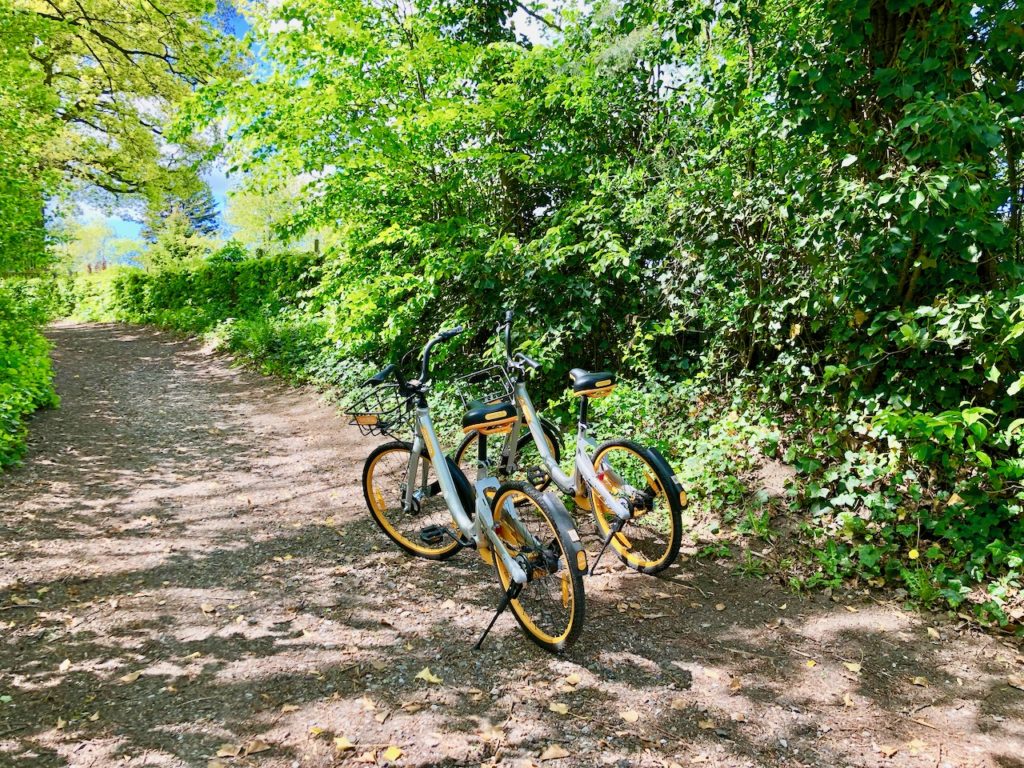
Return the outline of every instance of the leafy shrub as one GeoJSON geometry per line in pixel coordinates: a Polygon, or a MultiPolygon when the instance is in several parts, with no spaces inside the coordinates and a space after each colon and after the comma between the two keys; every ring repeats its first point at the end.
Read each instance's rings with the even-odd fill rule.
{"type": "Polygon", "coordinates": [[[52,309],[48,292],[40,281],[0,281],[0,467],[14,463],[22,456],[27,432],[26,418],[38,408],[57,405],[58,399],[52,384],[52,371],[48,354],[50,345],[37,329],[48,317],[52,309]]]}

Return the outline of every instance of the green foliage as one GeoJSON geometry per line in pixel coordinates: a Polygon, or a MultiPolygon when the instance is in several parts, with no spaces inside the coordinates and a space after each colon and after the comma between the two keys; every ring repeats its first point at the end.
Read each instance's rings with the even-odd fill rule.
{"type": "MultiPolygon", "coordinates": [[[[747,490],[744,478],[759,460],[784,448],[799,468],[805,540],[818,552],[819,583],[858,579],[901,583],[920,599],[972,604],[997,621],[1024,615],[1019,596],[1022,343],[1021,120],[1021,13],[1014,3],[947,2],[651,2],[597,3],[563,13],[555,3],[544,39],[523,41],[512,30],[514,5],[416,2],[410,14],[384,2],[291,0],[255,11],[245,51],[258,51],[265,64],[243,81],[228,78],[202,87],[178,124],[182,134],[211,123],[227,126],[226,154],[263,190],[306,180],[298,205],[277,228],[292,235],[335,224],[341,234],[316,279],[305,314],[325,334],[338,358],[382,362],[414,347],[440,326],[461,322],[479,331],[439,360],[439,379],[454,370],[464,351],[480,347],[503,307],[514,307],[522,348],[545,364],[540,394],[564,412],[563,385],[568,367],[608,366],[635,382],[599,408],[602,418],[659,445],[674,461],[700,504],[732,519],[747,490]]],[[[268,328],[241,324],[239,331],[269,350],[268,328]]]]}
{"type": "Polygon", "coordinates": [[[16,462],[22,456],[27,431],[25,419],[38,408],[57,405],[58,399],[51,382],[52,374],[48,353],[49,344],[36,328],[48,318],[51,308],[45,287],[39,280],[0,280],[0,468],[16,462]]]}
{"type": "Polygon", "coordinates": [[[230,244],[207,259],[175,262],[153,272],[132,268],[116,268],[90,274],[77,273],[70,283],[71,316],[79,320],[143,322],[196,334],[207,334],[220,346],[262,370],[296,380],[336,381],[339,367],[334,356],[328,354],[329,345],[325,323],[316,318],[320,305],[309,297],[321,264],[319,256],[290,254],[256,259],[244,258],[237,244],[230,244]]]}

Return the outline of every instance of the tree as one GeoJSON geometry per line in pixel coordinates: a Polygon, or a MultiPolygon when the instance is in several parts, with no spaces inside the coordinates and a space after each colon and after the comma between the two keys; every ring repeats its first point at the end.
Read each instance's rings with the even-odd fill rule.
{"type": "Polygon", "coordinates": [[[164,137],[163,124],[184,97],[228,64],[218,33],[206,20],[213,6],[205,0],[128,0],[16,0],[0,7],[0,213],[6,225],[0,239],[1,273],[23,270],[46,260],[45,207],[50,196],[71,189],[84,189],[119,198],[160,199],[170,193],[188,197],[196,192],[204,143],[188,136],[171,145],[164,137]]]}
{"type": "Polygon", "coordinates": [[[179,213],[187,219],[192,230],[197,233],[208,236],[216,234],[220,228],[220,213],[209,186],[204,183],[199,189],[186,197],[170,196],[164,199],[159,209],[154,213],[152,203],[146,214],[147,223],[142,232],[142,237],[149,242],[155,242],[156,232],[164,221],[173,213],[179,213]]]}
{"type": "Polygon", "coordinates": [[[195,231],[188,216],[182,210],[174,209],[166,216],[156,231],[153,243],[141,256],[142,263],[148,270],[159,270],[170,266],[181,265],[205,255],[212,250],[211,245],[208,240],[195,231]]]}

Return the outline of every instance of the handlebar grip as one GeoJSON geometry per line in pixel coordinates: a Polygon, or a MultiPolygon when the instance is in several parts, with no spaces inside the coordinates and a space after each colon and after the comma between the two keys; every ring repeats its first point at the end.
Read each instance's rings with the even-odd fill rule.
{"type": "Polygon", "coordinates": [[[442,331],[436,337],[438,341],[446,341],[460,334],[464,331],[464,326],[461,325],[454,328],[442,331]]]}
{"type": "Polygon", "coordinates": [[[522,353],[517,353],[517,357],[525,363],[531,367],[535,369],[540,369],[541,365],[526,355],[522,353]]]}
{"type": "Polygon", "coordinates": [[[367,380],[367,383],[373,386],[377,386],[384,383],[389,375],[395,370],[395,364],[388,364],[385,368],[367,380]]]}

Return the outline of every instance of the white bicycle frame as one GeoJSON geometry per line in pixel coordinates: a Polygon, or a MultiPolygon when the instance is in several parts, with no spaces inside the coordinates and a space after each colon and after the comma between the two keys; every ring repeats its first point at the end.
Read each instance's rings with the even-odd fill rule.
{"type": "MultiPolygon", "coordinates": [[[[599,476],[587,452],[597,448],[597,443],[588,435],[588,426],[583,420],[578,424],[573,475],[569,477],[562,471],[549,448],[541,422],[526,389],[525,382],[518,380],[515,385],[515,394],[518,416],[507,439],[504,458],[511,463],[516,461],[519,436],[524,419],[549,475],[561,491],[568,495],[584,496],[587,489],[597,494],[605,506],[624,522],[632,517],[629,507],[620,499],[613,496],[599,476]]],[[[626,484],[608,467],[604,472],[613,476],[621,487],[626,484]]]]}
{"type": "MultiPolygon", "coordinates": [[[[475,485],[475,519],[470,518],[460,499],[444,453],[438,439],[427,407],[418,406],[415,410],[415,433],[410,457],[405,494],[403,504],[406,511],[410,510],[417,493],[417,467],[425,447],[437,477],[443,497],[453,518],[464,538],[471,541],[479,548],[483,539],[487,540],[489,547],[500,560],[513,581],[521,585],[526,584],[529,578],[527,572],[509,553],[504,543],[494,530],[494,521],[486,491],[500,487],[498,481],[482,466],[475,485]]],[[[506,501],[504,513],[510,523],[516,524],[519,533],[529,540],[534,539],[525,528],[521,526],[511,501],[506,501]]],[[[427,462],[423,462],[423,480],[421,487],[426,487],[427,471],[427,462]]]]}

